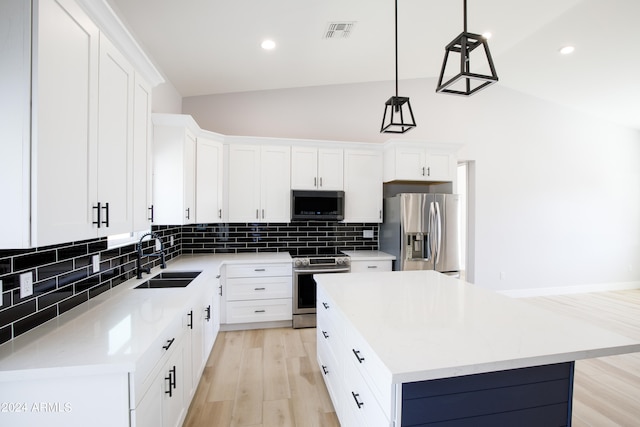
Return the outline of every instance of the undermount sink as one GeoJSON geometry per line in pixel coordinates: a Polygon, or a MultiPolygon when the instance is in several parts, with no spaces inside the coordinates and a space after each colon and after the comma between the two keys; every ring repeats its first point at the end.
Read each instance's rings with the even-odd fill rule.
{"type": "Polygon", "coordinates": [[[137,289],[147,289],[170,288],[174,288],[185,287],[191,283],[202,271],[174,271],[172,272],[167,272],[161,273],[135,287],[137,289]]]}

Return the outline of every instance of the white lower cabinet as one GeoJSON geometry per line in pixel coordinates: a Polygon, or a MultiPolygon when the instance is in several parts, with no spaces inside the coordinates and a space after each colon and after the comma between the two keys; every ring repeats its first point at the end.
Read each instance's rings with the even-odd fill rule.
{"type": "Polygon", "coordinates": [[[322,288],[318,288],[317,299],[317,356],[319,365],[337,415],[342,425],[352,427],[386,427],[390,426],[392,389],[385,386],[391,382],[384,375],[380,362],[359,337],[354,334],[331,300],[327,297],[322,288]]]}
{"type": "Polygon", "coordinates": [[[292,264],[287,263],[253,264],[240,264],[228,265],[224,267],[223,280],[225,292],[225,323],[230,324],[276,321],[285,321],[292,320],[292,264]]]}
{"type": "Polygon", "coordinates": [[[186,376],[184,366],[184,345],[179,341],[167,356],[168,358],[154,378],[150,387],[134,411],[135,415],[135,427],[176,427],[182,424],[188,408],[184,403],[185,385],[186,376]]]}
{"type": "Polygon", "coordinates": [[[350,266],[350,270],[352,273],[365,272],[377,272],[392,271],[392,260],[384,260],[354,261],[352,258],[350,266]]]}

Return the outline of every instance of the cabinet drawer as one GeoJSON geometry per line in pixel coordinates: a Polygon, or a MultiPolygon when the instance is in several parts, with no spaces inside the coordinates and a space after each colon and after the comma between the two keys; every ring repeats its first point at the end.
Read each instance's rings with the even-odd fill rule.
{"type": "Polygon", "coordinates": [[[290,276],[286,277],[275,277],[253,278],[230,278],[226,280],[227,286],[227,301],[242,300],[253,300],[268,299],[291,298],[292,294],[292,279],[290,276]]]}
{"type": "Polygon", "coordinates": [[[344,376],[345,386],[343,391],[344,407],[344,411],[350,413],[351,419],[358,421],[356,425],[371,427],[390,427],[389,416],[381,407],[374,396],[374,392],[369,386],[353,363],[346,363],[344,376]]]}
{"type": "Polygon", "coordinates": [[[263,322],[269,321],[292,320],[292,302],[291,298],[286,298],[282,299],[261,300],[245,301],[231,301],[227,303],[227,323],[240,323],[263,322]]]}
{"type": "Polygon", "coordinates": [[[362,272],[375,272],[392,271],[392,262],[389,260],[385,260],[381,261],[351,261],[351,273],[362,272]]]}
{"type": "Polygon", "coordinates": [[[241,277],[256,277],[279,276],[292,276],[292,263],[267,263],[265,264],[232,264],[225,267],[226,278],[241,277]]]}
{"type": "Polygon", "coordinates": [[[344,346],[346,353],[345,357],[352,361],[353,366],[364,379],[389,418],[391,417],[392,387],[391,375],[382,362],[363,339],[354,331],[348,327],[345,334],[344,346]]]}
{"type": "Polygon", "coordinates": [[[181,343],[184,333],[182,322],[182,316],[178,316],[153,344],[149,348],[142,356],[136,364],[136,369],[134,373],[133,392],[131,395],[132,399],[135,397],[136,402],[131,402],[132,407],[136,407],[138,402],[154,380],[157,371],[161,368],[172,353],[181,343]]]}
{"type": "Polygon", "coordinates": [[[338,363],[334,355],[328,347],[326,343],[322,343],[318,337],[317,355],[317,359],[320,370],[329,393],[336,412],[340,417],[342,401],[340,398],[343,394],[341,390],[343,379],[342,365],[338,363]]]}

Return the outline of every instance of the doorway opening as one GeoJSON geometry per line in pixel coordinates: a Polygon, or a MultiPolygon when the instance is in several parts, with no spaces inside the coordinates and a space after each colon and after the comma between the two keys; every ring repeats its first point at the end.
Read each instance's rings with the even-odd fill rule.
{"type": "Polygon", "coordinates": [[[475,161],[465,161],[458,164],[457,171],[457,187],[456,192],[460,195],[461,205],[459,221],[461,256],[460,263],[462,267],[460,279],[474,284],[475,276],[475,242],[474,238],[475,234],[475,161]]]}

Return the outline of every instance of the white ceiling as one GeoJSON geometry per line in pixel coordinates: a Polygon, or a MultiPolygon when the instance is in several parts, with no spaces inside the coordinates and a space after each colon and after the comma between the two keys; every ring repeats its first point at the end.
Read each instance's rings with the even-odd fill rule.
{"type": "MultiPolygon", "coordinates": [[[[199,95],[390,80],[394,80],[394,0],[170,0],[108,0],[156,64],[184,97],[199,95]],[[335,21],[356,21],[351,37],[344,39],[323,39],[327,23],[335,21]],[[259,45],[264,38],[271,38],[278,44],[274,51],[264,51],[259,45]]],[[[640,0],[468,0],[468,31],[475,33],[493,32],[489,44],[501,85],[636,128],[640,130],[640,32],[637,28],[640,11],[640,0]],[[568,44],[575,45],[575,53],[564,57],[557,49],[568,44]]],[[[399,0],[399,79],[438,77],[444,56],[444,47],[462,31],[462,0],[399,0]]]]}

